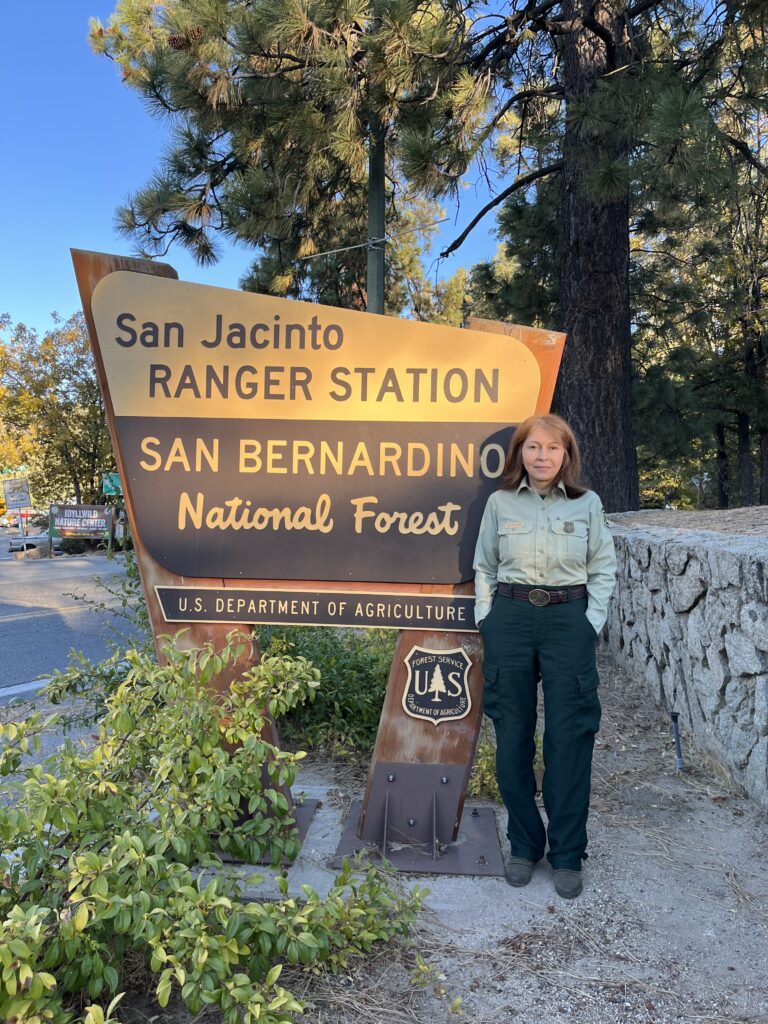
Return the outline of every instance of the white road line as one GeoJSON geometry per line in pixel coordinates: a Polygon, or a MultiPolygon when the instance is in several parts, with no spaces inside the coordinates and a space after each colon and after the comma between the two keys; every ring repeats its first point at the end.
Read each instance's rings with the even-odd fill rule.
{"type": "Polygon", "coordinates": [[[31,698],[40,690],[50,683],[50,678],[47,677],[27,683],[17,684],[9,686],[0,686],[0,705],[8,703],[16,697],[22,699],[31,698]]]}
{"type": "Polygon", "coordinates": [[[101,603],[97,609],[95,606],[82,604],[78,605],[56,606],[5,615],[0,615],[0,627],[3,623],[10,622],[27,621],[31,619],[48,617],[54,615],[75,612],[109,611],[120,607],[119,602],[109,605],[101,603]]]}
{"type": "Polygon", "coordinates": [[[48,609],[37,610],[0,616],[0,627],[3,623],[10,622],[27,621],[31,619],[41,618],[73,612],[81,612],[92,611],[88,606],[55,606],[48,609]]]}

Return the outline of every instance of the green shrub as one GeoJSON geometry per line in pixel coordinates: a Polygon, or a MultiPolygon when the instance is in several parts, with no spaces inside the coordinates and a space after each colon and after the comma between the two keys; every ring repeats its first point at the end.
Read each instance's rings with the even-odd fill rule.
{"type": "Polygon", "coordinates": [[[496,803],[502,803],[496,776],[496,745],[484,720],[481,730],[469,779],[467,790],[467,796],[496,803]]]}
{"type": "Polygon", "coordinates": [[[85,1024],[113,1020],[127,952],[140,951],[153,975],[158,1003],[165,1007],[175,989],[194,1015],[209,1005],[218,1007],[226,1024],[285,1024],[302,1011],[299,1002],[278,983],[283,963],[310,965],[321,960],[338,969],[376,943],[409,930],[422,895],[399,896],[373,867],[358,877],[347,865],[326,899],[305,886],[303,903],[288,897],[286,878],[280,878],[281,899],[268,903],[242,902],[236,877],[225,872],[218,849],[252,861],[264,855],[275,865],[297,852],[296,831],[282,787],[291,786],[301,754],[287,753],[260,739],[266,709],[277,719],[317,694],[319,674],[304,658],[275,653],[244,673],[227,694],[217,694],[206,684],[232,660],[241,657],[246,641],[231,636],[221,653],[207,647],[186,652],[167,645],[164,666],[137,651],[127,651],[128,676],[109,699],[93,750],[66,746],[44,765],[25,765],[24,757],[46,725],[39,717],[0,727],[0,776],[15,776],[16,799],[0,806],[0,1018],[20,1024],[67,1024],[80,1006],[85,1024]]]}
{"type": "Polygon", "coordinates": [[[64,538],[61,540],[60,549],[65,555],[78,555],[88,553],[94,550],[96,546],[95,542],[87,539],[73,537],[71,538],[64,538]]]}
{"type": "MultiPolygon", "coordinates": [[[[313,704],[288,712],[280,724],[281,743],[294,748],[322,749],[335,756],[369,756],[373,748],[397,634],[392,631],[378,630],[361,631],[315,627],[258,627],[255,633],[265,656],[292,653],[313,663],[321,672],[322,684],[316,693],[313,704]]],[[[95,664],[78,652],[71,650],[68,668],[54,673],[43,695],[54,705],[74,697],[80,698],[77,710],[69,716],[74,725],[93,721],[103,713],[105,703],[125,679],[128,669],[125,659],[126,633],[133,639],[140,637],[142,652],[151,660],[154,656],[151,630],[136,559],[126,552],[126,573],[120,576],[98,579],[108,598],[95,603],[95,607],[109,610],[123,620],[124,632],[116,631],[112,655],[95,664]]]]}
{"type": "Polygon", "coordinates": [[[331,628],[298,627],[290,629],[260,628],[257,635],[266,653],[289,651],[306,658],[321,669],[322,681],[312,706],[288,713],[280,725],[280,739],[288,746],[299,746],[313,749],[324,748],[336,756],[355,755],[369,756],[373,749],[397,635],[393,631],[377,630],[354,631],[331,628]]]}

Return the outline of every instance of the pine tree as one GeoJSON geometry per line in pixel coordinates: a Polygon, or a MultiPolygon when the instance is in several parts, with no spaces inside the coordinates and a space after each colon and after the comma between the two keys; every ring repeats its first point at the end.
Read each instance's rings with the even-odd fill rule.
{"type": "MultiPolygon", "coordinates": [[[[755,3],[734,3],[714,8],[688,3],[569,3],[524,8],[533,32],[528,51],[529,65],[548,69],[535,96],[517,80],[521,104],[534,106],[533,127],[520,115],[505,143],[506,153],[517,148],[519,169],[539,173],[534,184],[512,185],[500,219],[505,261],[476,267],[472,279],[473,300],[505,319],[561,324],[569,333],[555,406],[573,422],[584,446],[587,471],[611,508],[632,507],[635,498],[621,484],[633,479],[630,414],[630,346],[638,344],[644,303],[636,288],[638,256],[630,250],[630,237],[639,231],[655,245],[682,210],[698,209],[704,198],[719,212],[730,177],[747,170],[765,183],[768,171],[759,140],[745,132],[745,123],[760,107],[768,82],[765,41],[765,12],[755,3]],[[542,35],[554,40],[554,56],[546,53],[542,35]]],[[[723,435],[731,428],[722,422],[712,427],[723,435]]],[[[746,467],[746,438],[741,439],[742,462],[746,467]]],[[[754,373],[764,364],[753,356],[754,373]]],[[[751,351],[759,353],[762,342],[753,342],[751,351]]]]}
{"type": "MultiPolygon", "coordinates": [[[[406,96],[412,102],[423,88],[424,65],[433,66],[432,53],[455,50],[457,13],[434,8],[415,15],[410,5],[393,4],[377,23],[368,4],[357,0],[260,0],[247,4],[218,0],[170,0],[161,6],[143,0],[120,0],[108,26],[92,21],[91,45],[120,64],[125,84],[139,91],[155,114],[172,118],[172,148],[155,177],[119,211],[119,225],[148,258],[165,253],[173,242],[187,247],[202,264],[217,259],[216,236],[223,233],[262,250],[244,284],[278,294],[313,293],[314,299],[365,309],[367,145],[373,123],[385,125],[387,157],[387,234],[397,240],[413,227],[413,203],[394,151],[394,112],[406,96]],[[345,249],[321,261],[315,255],[345,249]]],[[[400,260],[395,242],[388,270],[388,307],[396,313],[409,304],[403,290],[413,289],[398,273],[400,260]]],[[[461,71],[448,69],[443,84],[449,90],[461,71]]]]}
{"type": "MultiPolygon", "coordinates": [[[[502,174],[503,186],[472,224],[513,196],[546,195],[554,211],[548,250],[537,268],[545,316],[569,334],[556,405],[575,425],[584,448],[586,472],[610,511],[637,507],[638,490],[630,407],[632,325],[629,288],[630,214],[637,190],[652,181],[660,193],[696,193],[701,175],[728,156],[768,173],[742,132],[719,125],[718,116],[728,104],[758,107],[766,91],[763,0],[729,0],[721,4],[676,0],[520,0],[501,10],[444,0],[381,0],[374,11],[362,0],[253,0],[246,5],[225,0],[121,0],[108,27],[93,23],[92,44],[119,62],[127,84],[141,92],[155,111],[177,119],[175,145],[157,177],[123,212],[123,227],[154,254],[175,240],[190,247],[203,262],[214,258],[217,230],[263,247],[279,272],[289,275],[303,251],[320,251],[340,200],[361,211],[365,206],[367,145],[373,125],[382,125],[388,157],[390,208],[405,196],[454,197],[473,158],[502,174]]],[[[444,252],[457,251],[471,225],[444,252]]]]}

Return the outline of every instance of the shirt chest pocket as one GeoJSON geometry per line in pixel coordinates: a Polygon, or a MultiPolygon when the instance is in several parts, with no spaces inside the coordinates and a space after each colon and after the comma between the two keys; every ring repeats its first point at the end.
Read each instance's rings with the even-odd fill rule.
{"type": "Polygon", "coordinates": [[[498,529],[499,537],[499,553],[501,561],[520,561],[530,554],[533,546],[533,525],[521,522],[512,522],[499,525],[498,529]]]}
{"type": "Polygon", "coordinates": [[[576,562],[583,566],[587,561],[588,523],[574,520],[556,520],[550,524],[553,552],[558,559],[572,563],[576,562]]]}

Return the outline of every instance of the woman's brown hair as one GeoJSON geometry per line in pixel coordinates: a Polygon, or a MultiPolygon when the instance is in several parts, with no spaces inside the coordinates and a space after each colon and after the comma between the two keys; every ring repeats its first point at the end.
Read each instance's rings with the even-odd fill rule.
{"type": "Polygon", "coordinates": [[[559,416],[549,414],[529,417],[517,427],[511,441],[505,462],[501,485],[501,489],[516,489],[526,476],[522,455],[523,445],[532,431],[537,428],[542,428],[557,436],[564,448],[565,453],[562,466],[553,483],[556,485],[562,482],[569,498],[578,497],[586,493],[586,488],[580,483],[581,469],[581,459],[577,441],[569,424],[559,416]]]}

